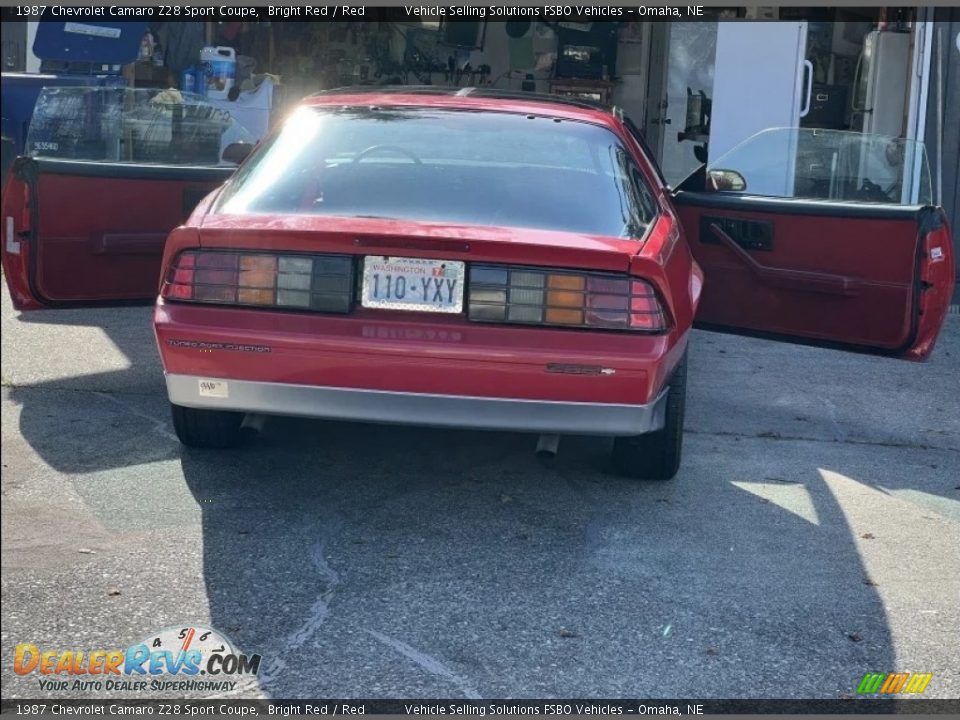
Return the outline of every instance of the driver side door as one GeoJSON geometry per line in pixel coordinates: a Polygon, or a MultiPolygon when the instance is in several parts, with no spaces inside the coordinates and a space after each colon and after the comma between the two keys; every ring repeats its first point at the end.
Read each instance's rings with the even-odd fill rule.
{"type": "Polygon", "coordinates": [[[224,144],[250,137],[229,118],[215,115],[201,100],[187,97],[178,102],[156,101],[156,91],[115,88],[47,88],[39,96],[28,135],[26,154],[15,161],[2,196],[3,236],[2,263],[13,304],[18,310],[152,302],[156,295],[163,249],[168,232],[185,221],[199,202],[231,176],[236,166],[220,161],[224,144]]]}

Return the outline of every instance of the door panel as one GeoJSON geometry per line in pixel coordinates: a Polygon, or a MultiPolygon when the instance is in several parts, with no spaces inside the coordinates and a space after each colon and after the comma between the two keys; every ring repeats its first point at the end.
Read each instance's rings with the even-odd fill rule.
{"type": "Polygon", "coordinates": [[[953,267],[949,233],[940,209],[925,207],[844,204],[753,197],[720,193],[678,192],[674,200],[693,255],[705,272],[704,288],[696,322],[711,328],[740,333],[769,335],[796,342],[834,346],[913,359],[927,358],[946,313],[953,282],[950,272],[939,272],[940,267],[953,267]]]}
{"type": "Polygon", "coordinates": [[[152,300],[156,294],[163,246],[168,232],[183,222],[201,199],[230,176],[234,168],[150,166],[22,158],[17,161],[4,196],[3,214],[5,221],[4,265],[14,301],[19,308],[72,306],[118,302],[125,303],[152,300]]]}

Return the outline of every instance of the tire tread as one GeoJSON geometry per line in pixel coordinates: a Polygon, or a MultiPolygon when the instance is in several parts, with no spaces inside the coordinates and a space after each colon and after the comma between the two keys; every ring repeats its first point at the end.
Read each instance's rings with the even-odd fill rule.
{"type": "Polygon", "coordinates": [[[180,406],[171,404],[174,429],[179,440],[187,447],[219,449],[233,447],[241,442],[241,425],[243,418],[242,413],[214,410],[204,410],[180,406]]]}
{"type": "Polygon", "coordinates": [[[615,438],[612,460],[618,474],[637,479],[654,480],[670,480],[676,475],[681,461],[687,378],[687,353],[685,352],[670,381],[667,401],[665,426],[660,430],[640,436],[615,438]]]}

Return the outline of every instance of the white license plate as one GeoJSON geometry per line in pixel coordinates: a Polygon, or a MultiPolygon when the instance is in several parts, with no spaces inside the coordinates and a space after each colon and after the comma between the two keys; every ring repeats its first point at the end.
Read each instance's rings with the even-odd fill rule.
{"type": "Polygon", "coordinates": [[[465,263],[460,261],[374,256],[368,256],[364,259],[361,301],[362,307],[429,312],[462,313],[465,263]]]}

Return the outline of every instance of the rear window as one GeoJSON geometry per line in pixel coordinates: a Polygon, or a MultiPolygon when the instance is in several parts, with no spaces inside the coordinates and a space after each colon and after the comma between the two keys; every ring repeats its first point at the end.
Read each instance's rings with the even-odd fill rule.
{"type": "Polygon", "coordinates": [[[288,120],[282,130],[257,151],[228,185],[218,204],[217,212],[235,214],[302,214],[389,218],[440,223],[503,226],[557,230],[609,236],[641,238],[655,215],[656,204],[636,167],[614,132],[590,123],[504,113],[421,109],[299,109],[288,120]]]}

